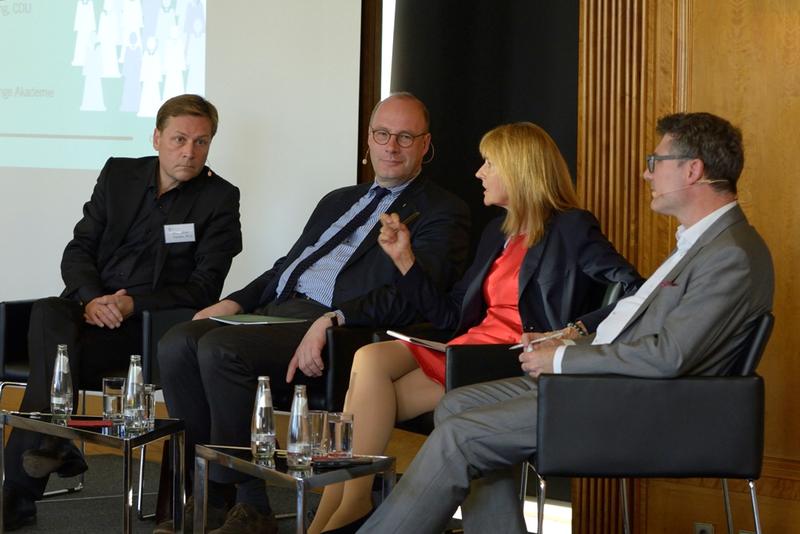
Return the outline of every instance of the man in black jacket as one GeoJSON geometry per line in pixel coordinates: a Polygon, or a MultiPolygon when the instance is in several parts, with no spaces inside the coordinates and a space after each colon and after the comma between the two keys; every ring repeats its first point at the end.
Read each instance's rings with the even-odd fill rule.
{"type": "MultiPolygon", "coordinates": [[[[218,115],[214,106],[198,95],[181,95],[164,102],[158,113],[152,143],[159,157],[108,159],[63,255],[61,269],[66,288],[60,297],[47,298],[33,304],[29,332],[30,376],[20,410],[49,412],[49,387],[58,343],[67,345],[75,397],[79,385],[99,389],[101,378],[126,368],[129,355],[142,353],[141,311],[179,307],[204,308],[218,299],[234,256],[242,250],[238,189],[205,166],[210,144],[217,129],[218,115]]],[[[7,445],[4,518],[6,529],[13,529],[36,518],[35,500],[40,499],[52,471],[70,477],[85,471],[87,466],[74,444],[65,440],[44,439],[38,434],[14,429],[7,445]]]]}
{"type": "MultiPolygon", "coordinates": [[[[249,445],[251,416],[258,375],[270,375],[274,397],[285,397],[290,382],[315,384],[324,372],[321,355],[327,328],[333,325],[404,325],[419,319],[415,307],[399,295],[393,283],[399,272],[377,244],[379,215],[385,212],[397,212],[402,220],[418,214],[409,225],[415,255],[443,290],[460,277],[468,250],[468,209],[462,201],[425,178],[421,161],[430,147],[428,114],[424,104],[409,93],[398,93],[377,104],[370,122],[368,149],[376,176],[374,183],[345,187],[329,193],[318,204],[295,245],[274,266],[245,287],[197,314],[194,321],[175,326],[159,343],[159,366],[169,415],[186,420],[187,451],[196,443],[249,445]],[[226,326],[208,317],[253,312],[306,319],[303,323],[226,326]]],[[[255,481],[238,484],[237,501],[222,532],[261,531],[269,511],[262,482],[255,481]]],[[[224,508],[222,489],[212,483],[242,482],[211,470],[209,526],[223,516],[210,510],[224,508]]]]}

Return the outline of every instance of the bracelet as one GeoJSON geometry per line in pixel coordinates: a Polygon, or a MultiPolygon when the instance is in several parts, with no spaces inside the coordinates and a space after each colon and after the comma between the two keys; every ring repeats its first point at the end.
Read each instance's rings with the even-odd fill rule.
{"type": "Polygon", "coordinates": [[[579,321],[577,322],[570,322],[567,324],[567,328],[573,328],[577,331],[579,336],[583,337],[588,335],[588,332],[583,324],[579,321]]]}

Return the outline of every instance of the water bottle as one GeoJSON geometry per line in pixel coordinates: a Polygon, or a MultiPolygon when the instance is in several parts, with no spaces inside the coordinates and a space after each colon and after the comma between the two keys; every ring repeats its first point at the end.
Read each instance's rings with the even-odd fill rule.
{"type": "Polygon", "coordinates": [[[295,385],[288,430],[287,459],[287,465],[292,468],[299,469],[306,469],[310,467],[311,463],[310,428],[309,427],[307,398],[305,385],[295,385]]]}
{"type": "Polygon", "coordinates": [[[73,399],[72,384],[68,356],[67,345],[59,344],[57,347],[57,353],[54,368],[51,389],[51,413],[54,419],[65,420],[72,414],[73,406],[73,399]]]}
{"type": "Polygon", "coordinates": [[[269,376],[259,376],[256,396],[254,406],[251,428],[251,446],[253,457],[258,460],[271,459],[275,451],[275,432],[273,414],[273,407],[271,395],[269,376]]]}
{"type": "Polygon", "coordinates": [[[145,428],[146,424],[144,416],[144,387],[141,360],[141,355],[131,355],[129,367],[125,384],[123,407],[124,421],[126,430],[140,430],[145,428]]]}

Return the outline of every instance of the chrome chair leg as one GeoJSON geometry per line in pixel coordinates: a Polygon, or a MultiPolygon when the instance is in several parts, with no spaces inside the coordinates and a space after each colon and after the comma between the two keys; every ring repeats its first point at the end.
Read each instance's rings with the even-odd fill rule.
{"type": "Polygon", "coordinates": [[[727,530],[728,534],[733,534],[733,521],[732,512],[730,504],[730,499],[729,488],[727,479],[722,478],[722,485],[724,506],[725,516],[726,514],[727,530]]]}
{"type": "Polygon", "coordinates": [[[619,486],[621,501],[623,512],[623,528],[625,534],[631,534],[630,520],[629,513],[628,493],[627,488],[627,479],[623,478],[619,480],[619,486]]]}
{"type": "Polygon", "coordinates": [[[752,508],[753,508],[753,513],[755,529],[755,534],[762,534],[762,531],[760,523],[760,518],[757,498],[755,482],[754,480],[748,480],[748,484],[750,492],[752,508]]]}
{"type": "Polygon", "coordinates": [[[544,478],[536,473],[539,481],[539,489],[537,499],[537,534],[543,534],[544,511],[546,492],[546,482],[544,478]]]}
{"type": "Polygon", "coordinates": [[[529,472],[530,464],[526,461],[522,463],[521,469],[520,490],[519,496],[520,502],[524,504],[527,493],[527,488],[529,472]]]}

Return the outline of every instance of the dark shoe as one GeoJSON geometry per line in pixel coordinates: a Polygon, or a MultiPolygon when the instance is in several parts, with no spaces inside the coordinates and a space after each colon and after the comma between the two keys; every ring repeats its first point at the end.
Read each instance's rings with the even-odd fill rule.
{"type": "Polygon", "coordinates": [[[4,504],[3,515],[4,527],[6,531],[11,531],[36,522],[36,506],[34,500],[24,496],[20,492],[7,488],[3,488],[3,506],[4,504]]]}
{"type": "Polygon", "coordinates": [[[374,511],[374,508],[366,515],[347,524],[332,530],[325,530],[320,534],[355,534],[368,520],[371,516],[374,511]]]}
{"type": "MultiPolygon", "coordinates": [[[[218,528],[224,524],[228,510],[221,508],[217,508],[210,505],[207,506],[206,525],[206,530],[218,528]]],[[[193,532],[194,508],[194,499],[190,496],[187,500],[184,510],[184,532],[193,532]]],[[[175,532],[174,523],[171,519],[158,524],[154,529],[153,534],[170,534],[175,532]]]]}
{"type": "Polygon", "coordinates": [[[67,478],[77,476],[88,470],[88,465],[79,451],[70,441],[63,445],[56,448],[50,448],[30,449],[23,452],[22,459],[24,471],[33,478],[44,478],[55,472],[61,477],[67,478]]]}
{"type": "Polygon", "coordinates": [[[277,534],[278,529],[276,521],[273,514],[267,515],[263,514],[250,505],[242,503],[238,503],[228,512],[225,523],[219,528],[210,532],[210,534],[277,534]]]}

